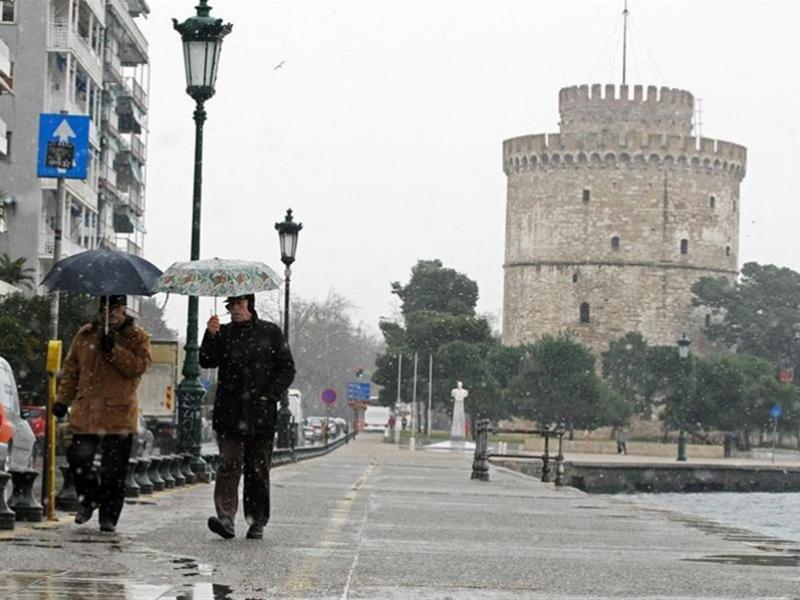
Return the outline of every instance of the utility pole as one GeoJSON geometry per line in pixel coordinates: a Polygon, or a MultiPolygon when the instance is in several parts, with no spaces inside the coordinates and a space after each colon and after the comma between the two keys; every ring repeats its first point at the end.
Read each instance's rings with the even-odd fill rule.
{"type": "Polygon", "coordinates": [[[422,426],[421,412],[418,405],[417,398],[417,375],[418,359],[418,355],[415,351],[414,356],[413,383],[412,396],[412,403],[414,412],[418,415],[416,426],[417,428],[417,432],[421,432],[422,426]]]}
{"type": "Polygon", "coordinates": [[[429,357],[428,391],[427,423],[427,427],[426,432],[429,437],[431,434],[431,424],[432,418],[431,414],[432,408],[432,392],[433,370],[433,356],[432,353],[429,357]]]}

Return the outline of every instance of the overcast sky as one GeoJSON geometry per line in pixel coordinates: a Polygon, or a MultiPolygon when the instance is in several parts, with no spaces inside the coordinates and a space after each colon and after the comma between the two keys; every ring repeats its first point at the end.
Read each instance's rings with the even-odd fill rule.
{"type": "MultiPolygon", "coordinates": [[[[444,2],[276,2],[261,0],[211,0],[212,14],[234,24],[223,45],[216,96],[207,103],[201,256],[262,260],[281,270],[275,224],[290,206],[303,224],[291,288],[304,298],[323,298],[333,289],[353,299],[362,322],[375,329],[379,316],[392,316],[399,306],[389,290],[391,280],[407,281],[411,268],[419,258],[437,258],[479,282],[479,310],[499,315],[502,307],[505,177],[501,169],[502,140],[513,136],[558,131],[558,89],[572,84],[621,83],[622,2],[444,2]]],[[[797,159],[800,155],[800,75],[800,43],[796,34],[800,4],[793,2],[663,2],[630,0],[628,83],[675,87],[691,91],[702,103],[703,135],[746,145],[749,162],[741,193],[740,260],[776,264],[800,270],[797,159]]],[[[186,95],[181,45],[170,19],[191,16],[196,0],[154,1],[142,27],[150,42],[151,74],[145,256],[161,267],[189,258],[193,143],[192,100],[186,95]]],[[[185,335],[186,299],[173,296],[167,304],[167,321],[185,335]]],[[[201,304],[201,325],[209,313],[209,304],[201,304]]]]}

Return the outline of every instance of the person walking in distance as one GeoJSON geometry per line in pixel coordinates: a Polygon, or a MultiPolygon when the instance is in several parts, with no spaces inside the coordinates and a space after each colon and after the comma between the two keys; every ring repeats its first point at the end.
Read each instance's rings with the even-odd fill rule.
{"type": "Polygon", "coordinates": [[[238,489],[240,478],[244,473],[243,505],[245,518],[249,526],[246,538],[261,539],[270,515],[269,475],[277,420],[277,404],[294,379],[295,367],[291,353],[281,330],[276,324],[259,319],[255,309],[255,298],[253,294],[227,298],[226,307],[231,317],[231,323],[221,325],[217,314],[210,318],[200,347],[200,365],[204,368],[219,368],[213,415],[213,428],[216,434],[220,457],[214,490],[215,516],[208,518],[208,528],[225,539],[235,537],[235,518],[238,508],[238,489]]]}
{"type": "Polygon", "coordinates": [[[101,531],[114,532],[124,504],[125,477],[132,446],[133,434],[137,432],[139,412],[137,390],[141,378],[151,361],[149,337],[126,312],[126,295],[101,296],[98,318],[80,328],[74,336],[65,361],[53,413],[59,419],[69,412],[69,422],[72,438],[67,457],[80,503],[74,522],[82,525],[90,520],[95,509],[99,507],[99,523],[101,531]],[[94,467],[94,457],[99,448],[102,452],[99,474],[94,467]]]}

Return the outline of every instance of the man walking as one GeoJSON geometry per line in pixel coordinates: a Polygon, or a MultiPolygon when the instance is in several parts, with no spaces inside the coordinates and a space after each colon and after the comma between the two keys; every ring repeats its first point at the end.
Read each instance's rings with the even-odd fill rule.
{"type": "Polygon", "coordinates": [[[255,309],[255,298],[253,294],[227,298],[226,307],[231,316],[231,324],[220,325],[218,316],[214,315],[209,319],[200,350],[200,365],[204,368],[219,368],[212,427],[216,433],[220,459],[216,476],[214,495],[216,514],[208,519],[209,529],[227,540],[235,536],[234,522],[238,507],[238,484],[244,472],[243,504],[245,518],[249,525],[247,539],[261,539],[270,514],[269,474],[277,419],[277,403],[294,379],[295,369],[293,358],[281,330],[276,324],[259,319],[255,309]]]}
{"type": "Polygon", "coordinates": [[[73,339],[65,362],[53,413],[61,419],[70,407],[69,427],[72,433],[72,442],[66,454],[80,503],[74,522],[82,524],[90,520],[95,509],[99,508],[100,531],[114,532],[124,503],[125,476],[132,445],[133,434],[137,432],[139,415],[137,389],[141,378],[151,362],[149,337],[126,313],[126,295],[101,296],[99,317],[80,328],[73,339]],[[94,467],[94,457],[98,449],[103,449],[99,475],[94,467]]]}

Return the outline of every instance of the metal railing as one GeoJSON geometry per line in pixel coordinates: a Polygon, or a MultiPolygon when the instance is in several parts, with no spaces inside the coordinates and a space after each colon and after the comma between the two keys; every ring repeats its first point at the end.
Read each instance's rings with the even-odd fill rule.
{"type": "Polygon", "coordinates": [[[508,458],[542,460],[542,471],[541,482],[549,481],[552,473],[551,462],[555,462],[555,476],[553,480],[556,486],[563,485],[564,472],[563,463],[564,459],[562,451],[564,431],[555,429],[517,429],[492,427],[490,420],[482,419],[477,422],[476,429],[476,444],[471,479],[476,479],[482,481],[489,481],[489,474],[488,461],[492,458],[508,458]],[[544,437],[544,448],[542,454],[495,452],[490,451],[488,442],[489,434],[511,434],[534,435],[544,437]],[[553,457],[550,452],[550,441],[553,437],[558,441],[557,454],[553,457]]]}
{"type": "Polygon", "coordinates": [[[130,96],[135,104],[142,112],[146,113],[148,109],[148,97],[147,93],[134,77],[127,77],[125,80],[125,88],[122,94],[124,96],[130,96]]]}
{"type": "Polygon", "coordinates": [[[273,453],[273,465],[280,465],[321,456],[330,452],[343,445],[348,443],[356,437],[356,432],[352,431],[344,435],[331,440],[327,444],[311,445],[287,448],[276,448],[273,453]]]}

